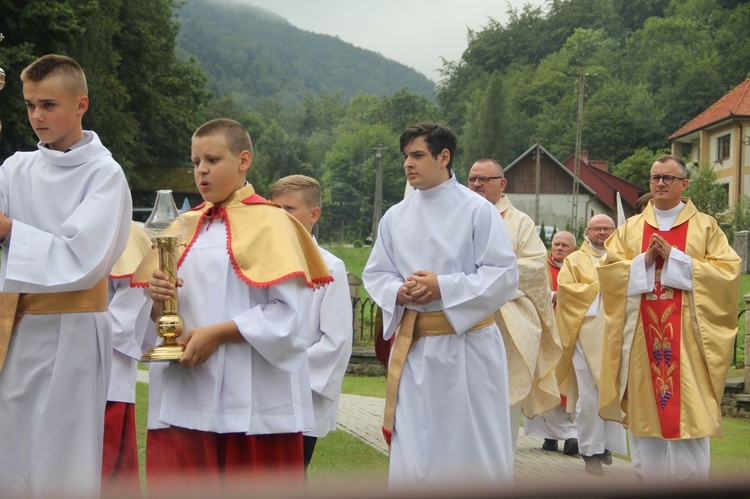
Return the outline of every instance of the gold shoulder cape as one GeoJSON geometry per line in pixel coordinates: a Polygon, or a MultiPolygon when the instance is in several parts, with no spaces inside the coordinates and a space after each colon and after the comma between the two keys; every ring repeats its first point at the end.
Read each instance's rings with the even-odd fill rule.
{"type": "Polygon", "coordinates": [[[121,256],[115,264],[109,276],[110,278],[115,279],[130,278],[133,274],[138,266],[151,249],[152,244],[149,238],[141,227],[137,223],[131,221],[131,227],[128,242],[126,248],[121,256]]]}
{"type": "MultiPolygon", "coordinates": [[[[183,215],[189,229],[182,239],[178,257],[178,268],[189,252],[205,220],[219,217],[224,218],[227,228],[227,250],[233,267],[238,277],[252,287],[268,287],[293,278],[303,278],[309,288],[331,283],[333,279],[313,239],[303,226],[277,204],[269,202],[255,193],[250,184],[237,191],[226,201],[218,205],[206,202],[183,215]]],[[[131,282],[131,286],[146,287],[153,270],[158,269],[158,253],[154,248],[146,257],[136,271],[131,282]]]]}
{"type": "MultiPolygon", "coordinates": [[[[681,330],[681,393],[680,438],[695,438],[721,435],[721,401],[737,328],[737,308],[741,261],[712,217],[699,212],[690,200],[685,198],[686,205],[675,221],[674,226],[689,223],[684,253],[692,258],[693,291],[683,291],[681,330]]],[[[642,214],[630,218],[605,243],[607,251],[598,268],[606,317],[607,333],[603,347],[599,410],[601,418],[623,422],[637,436],[661,436],[657,407],[650,384],[643,327],[640,315],[641,295],[627,296],[632,260],[641,253],[644,223],[657,227],[652,200],[642,214]]]]}

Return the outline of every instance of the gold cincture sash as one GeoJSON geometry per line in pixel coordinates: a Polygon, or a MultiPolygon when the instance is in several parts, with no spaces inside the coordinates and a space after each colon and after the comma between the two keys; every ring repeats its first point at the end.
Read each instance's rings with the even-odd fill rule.
{"type": "Polygon", "coordinates": [[[16,325],[22,316],[26,314],[50,314],[96,312],[106,311],[108,306],[108,291],[107,280],[103,279],[93,287],[86,290],[51,293],[28,293],[24,294],[12,293],[0,293],[0,364],[0,371],[6,357],[12,333],[16,325]]]}
{"type": "MultiPolygon", "coordinates": [[[[436,336],[456,334],[456,333],[443,311],[425,312],[420,312],[410,309],[406,309],[396,333],[396,337],[388,368],[386,394],[386,400],[383,427],[383,433],[387,443],[390,446],[399,384],[406,358],[420,337],[427,336],[436,336]]],[[[487,327],[494,324],[494,316],[490,315],[469,329],[467,332],[487,327]]]]}

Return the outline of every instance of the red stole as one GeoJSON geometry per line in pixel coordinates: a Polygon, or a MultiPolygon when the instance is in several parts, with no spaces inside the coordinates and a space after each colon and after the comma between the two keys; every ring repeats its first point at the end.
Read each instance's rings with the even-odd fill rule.
{"type": "MultiPolygon", "coordinates": [[[[661,285],[661,276],[664,260],[657,256],[655,287],[652,293],[643,293],[641,301],[641,314],[652,382],[663,438],[680,438],[680,415],[681,409],[680,382],[680,358],[682,291],[661,285]]],[[[689,223],[683,223],[667,231],[660,231],[648,224],[644,224],[642,252],[646,251],[649,242],[653,234],[658,232],[671,245],[679,249],[685,249],[689,223]]]]}
{"type": "Polygon", "coordinates": [[[548,257],[548,265],[550,273],[550,283],[552,291],[557,291],[558,285],[558,277],[561,267],[558,267],[555,261],[553,260],[551,254],[548,257]]]}

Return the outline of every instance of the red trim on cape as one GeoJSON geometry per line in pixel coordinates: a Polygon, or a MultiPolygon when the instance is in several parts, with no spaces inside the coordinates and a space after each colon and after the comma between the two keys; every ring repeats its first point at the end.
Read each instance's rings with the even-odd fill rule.
{"type": "Polygon", "coordinates": [[[281,207],[277,203],[273,203],[264,198],[256,193],[243,199],[241,202],[248,205],[255,204],[268,204],[281,207]]]}
{"type": "Polygon", "coordinates": [[[131,273],[127,274],[111,274],[107,277],[110,279],[126,279],[124,278],[132,279],[133,275],[132,271],[131,273]]]}

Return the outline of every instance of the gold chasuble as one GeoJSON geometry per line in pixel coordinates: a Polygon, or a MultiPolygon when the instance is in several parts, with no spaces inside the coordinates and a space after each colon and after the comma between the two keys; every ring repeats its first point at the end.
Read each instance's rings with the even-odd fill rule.
{"type": "Polygon", "coordinates": [[[630,218],[605,243],[607,251],[598,268],[606,317],[607,333],[603,348],[599,413],[602,418],[622,422],[635,436],[683,439],[721,435],[721,401],[737,328],[737,304],[739,288],[740,260],[713,218],[698,211],[689,199],[682,199],[686,204],[669,231],[659,231],[651,201],[642,214],[630,218]],[[664,261],[657,256],[655,288],[651,292],[632,296],[627,295],[632,259],[644,252],[653,233],[659,233],[673,246],[692,258],[692,292],[661,285],[661,278],[664,261]]]}
{"type": "MultiPolygon", "coordinates": [[[[316,287],[332,282],[333,278],[313,239],[303,226],[277,204],[269,202],[255,193],[251,184],[232,193],[229,199],[218,205],[206,202],[182,215],[188,226],[187,233],[183,237],[178,256],[178,268],[188,254],[204,223],[210,224],[219,217],[225,222],[227,230],[227,250],[233,267],[238,277],[252,287],[268,287],[296,277],[303,278],[308,287],[316,287]]],[[[158,268],[158,252],[153,248],[137,269],[131,281],[131,286],[146,287],[153,270],[158,268]]]]}
{"type": "Polygon", "coordinates": [[[572,362],[572,358],[576,343],[579,339],[595,384],[599,386],[599,374],[601,362],[601,349],[605,329],[604,314],[601,310],[597,317],[586,317],[587,311],[599,293],[600,287],[596,267],[600,254],[585,240],[579,250],[573,252],[565,258],[563,265],[558,275],[557,304],[555,308],[557,325],[563,350],[562,358],[557,366],[556,371],[561,393],[566,396],[567,402],[566,411],[574,413],[578,397],[577,380],[572,362]]]}
{"type": "Polygon", "coordinates": [[[526,296],[520,296],[509,301],[496,312],[495,321],[501,333],[507,351],[511,405],[521,402],[523,414],[529,419],[554,409],[560,405],[560,394],[554,371],[562,353],[551,301],[546,248],[536,233],[533,221],[526,214],[513,207],[507,195],[501,198],[496,205],[504,220],[516,258],[519,278],[518,290],[526,296]]]}

